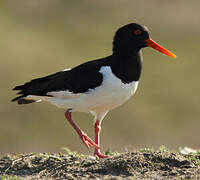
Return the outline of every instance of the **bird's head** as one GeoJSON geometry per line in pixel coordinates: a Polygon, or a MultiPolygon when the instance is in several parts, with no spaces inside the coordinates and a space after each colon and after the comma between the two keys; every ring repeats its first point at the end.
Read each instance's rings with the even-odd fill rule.
{"type": "Polygon", "coordinates": [[[133,23],[126,25],[118,29],[114,37],[113,46],[113,52],[116,53],[131,53],[135,51],[139,51],[142,48],[146,47],[150,47],[164,54],[173,58],[176,58],[176,55],[159,45],[151,39],[149,35],[149,31],[147,27],[145,26],[134,23],[133,23]]]}

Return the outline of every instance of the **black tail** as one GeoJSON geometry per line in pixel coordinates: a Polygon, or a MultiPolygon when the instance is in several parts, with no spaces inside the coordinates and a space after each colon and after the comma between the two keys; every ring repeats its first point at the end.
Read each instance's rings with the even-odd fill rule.
{"type": "Polygon", "coordinates": [[[12,102],[17,101],[25,97],[26,97],[26,95],[23,95],[19,96],[11,100],[12,102]]]}
{"type": "Polygon", "coordinates": [[[24,104],[28,104],[33,103],[38,101],[36,100],[31,99],[27,99],[25,98],[29,95],[33,95],[35,93],[30,91],[30,89],[31,91],[33,87],[34,89],[34,83],[31,82],[33,81],[29,82],[28,82],[23,85],[17,86],[11,90],[18,90],[19,92],[17,94],[21,95],[11,100],[12,102],[17,101],[17,102],[19,105],[24,104]]]}
{"type": "MultiPolygon", "coordinates": [[[[32,103],[37,101],[39,100],[36,100],[25,98],[30,95],[41,96],[51,96],[47,94],[47,93],[51,91],[58,90],[54,88],[54,85],[57,84],[60,86],[60,80],[58,79],[62,78],[63,74],[65,74],[68,72],[66,71],[62,71],[54,74],[49,75],[45,77],[34,79],[22,85],[17,86],[12,90],[16,90],[20,92],[16,93],[20,95],[10,101],[17,101],[19,105],[20,104],[27,104],[32,103]]],[[[63,84],[65,84],[64,82],[63,84]]]]}
{"type": "Polygon", "coordinates": [[[12,102],[17,101],[19,105],[20,104],[28,104],[23,101],[26,99],[24,99],[27,95],[24,94],[22,92],[24,88],[24,85],[19,85],[21,86],[17,86],[11,90],[19,90],[21,91],[16,94],[23,94],[19,96],[11,100],[12,102]]]}

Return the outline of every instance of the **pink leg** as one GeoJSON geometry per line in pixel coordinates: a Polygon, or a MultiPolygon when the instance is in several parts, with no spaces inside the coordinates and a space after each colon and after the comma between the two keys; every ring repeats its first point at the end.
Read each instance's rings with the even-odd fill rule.
{"type": "MultiPolygon", "coordinates": [[[[101,121],[100,120],[96,120],[94,127],[95,133],[95,142],[99,147],[100,145],[100,135],[101,125],[101,121]]],[[[94,153],[94,155],[97,159],[102,158],[107,158],[110,157],[101,153],[99,148],[95,148],[94,153]]]]}
{"type": "Polygon", "coordinates": [[[94,146],[96,148],[94,149],[98,149],[100,148],[92,139],[87,136],[88,135],[84,133],[75,123],[72,119],[70,110],[68,110],[65,112],[65,116],[68,121],[72,126],[80,137],[80,138],[87,148],[94,146]]]}

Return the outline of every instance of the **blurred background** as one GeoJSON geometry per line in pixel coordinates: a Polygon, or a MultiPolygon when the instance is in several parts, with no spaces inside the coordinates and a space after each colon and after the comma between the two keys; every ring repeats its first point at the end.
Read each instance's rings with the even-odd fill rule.
{"type": "MultiPolygon", "coordinates": [[[[147,1],[143,0],[138,1],[134,0],[103,0],[99,1],[89,0],[20,0],[16,1],[7,0],[0,2],[0,101],[0,153],[17,152],[56,152],[61,151],[61,147],[67,147],[73,150],[84,153],[90,153],[81,142],[72,128],[64,118],[64,111],[44,102],[21,106],[9,101],[16,96],[11,89],[15,86],[21,84],[31,79],[47,75],[64,69],[73,67],[86,61],[110,55],[112,46],[112,39],[116,30],[127,23],[138,22],[145,25],[150,29],[152,39],[178,55],[176,60],[164,56],[150,48],[143,49],[143,55],[144,60],[143,71],[138,90],[133,98],[120,107],[111,111],[105,118],[102,124],[101,142],[103,151],[110,147],[112,151],[122,152],[127,148],[157,147],[163,144],[170,148],[177,148],[181,146],[188,146],[192,148],[200,148],[199,132],[200,122],[200,85],[199,81],[200,73],[199,47],[200,37],[200,15],[199,11],[200,1],[176,0],[171,1],[151,0],[147,1]]],[[[93,137],[93,118],[90,114],[74,113],[73,118],[88,135],[93,137]]]]}

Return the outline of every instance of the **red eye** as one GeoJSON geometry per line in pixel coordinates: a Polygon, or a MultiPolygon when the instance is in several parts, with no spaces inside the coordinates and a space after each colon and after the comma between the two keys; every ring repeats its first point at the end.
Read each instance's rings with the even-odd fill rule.
{"type": "Polygon", "coordinates": [[[141,33],[141,30],[138,29],[134,31],[134,34],[137,35],[141,35],[142,31],[141,33]]]}

